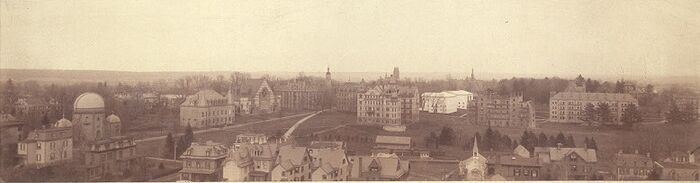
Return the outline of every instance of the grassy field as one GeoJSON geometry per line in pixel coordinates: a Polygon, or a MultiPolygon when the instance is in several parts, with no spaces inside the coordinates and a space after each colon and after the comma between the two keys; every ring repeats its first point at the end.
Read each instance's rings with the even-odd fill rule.
{"type": "Polygon", "coordinates": [[[410,181],[439,181],[442,177],[450,172],[458,169],[458,163],[438,162],[433,162],[423,161],[425,162],[417,161],[412,161],[410,164],[410,171],[408,179],[410,181]]]}
{"type": "MultiPolygon", "coordinates": [[[[195,142],[205,142],[209,140],[220,143],[223,143],[229,145],[235,140],[235,136],[242,133],[264,133],[271,136],[279,131],[284,132],[300,119],[304,116],[281,120],[262,123],[238,128],[198,134],[194,134],[195,142]]],[[[160,157],[161,151],[164,145],[164,140],[153,140],[155,141],[142,142],[137,144],[137,152],[142,155],[147,156],[160,157]]]]}

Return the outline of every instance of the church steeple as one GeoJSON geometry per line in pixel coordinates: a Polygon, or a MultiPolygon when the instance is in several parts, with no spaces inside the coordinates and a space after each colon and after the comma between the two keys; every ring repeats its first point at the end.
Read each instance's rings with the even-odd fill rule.
{"type": "Polygon", "coordinates": [[[474,70],[472,67],[470,79],[473,80],[475,80],[474,71],[474,70]]]}
{"type": "Polygon", "coordinates": [[[473,157],[480,156],[478,151],[478,147],[477,140],[476,136],[474,137],[473,150],[473,155],[472,155],[473,157]]]}

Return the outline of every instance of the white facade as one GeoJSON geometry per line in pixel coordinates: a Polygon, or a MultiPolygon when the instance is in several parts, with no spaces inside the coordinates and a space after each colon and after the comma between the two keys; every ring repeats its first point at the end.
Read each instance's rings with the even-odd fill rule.
{"type": "Polygon", "coordinates": [[[441,92],[439,93],[423,93],[421,96],[422,101],[421,110],[431,113],[436,113],[447,114],[457,112],[457,108],[458,102],[456,95],[445,92],[441,92]]]}
{"type": "Polygon", "coordinates": [[[466,110],[469,103],[470,102],[474,99],[474,95],[472,93],[462,90],[457,90],[455,91],[447,91],[447,93],[455,95],[455,97],[457,101],[457,109],[464,109],[466,110]]]}

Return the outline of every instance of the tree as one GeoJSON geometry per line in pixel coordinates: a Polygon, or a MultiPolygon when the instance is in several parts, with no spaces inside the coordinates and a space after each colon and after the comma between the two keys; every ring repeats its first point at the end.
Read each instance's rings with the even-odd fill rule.
{"type": "Polygon", "coordinates": [[[581,119],[589,124],[587,125],[591,125],[594,121],[596,121],[597,116],[597,112],[595,107],[593,104],[589,103],[585,105],[583,113],[583,118],[581,119]]]}
{"type": "Polygon", "coordinates": [[[41,125],[45,127],[48,127],[50,124],[47,114],[44,114],[41,122],[41,125]]]}
{"type": "Polygon", "coordinates": [[[598,148],[595,140],[592,136],[590,140],[590,146],[589,144],[588,148],[593,149],[597,151],[598,149],[598,148]]]}
{"type": "Polygon", "coordinates": [[[671,102],[671,108],[667,114],[666,112],[666,119],[668,122],[669,123],[674,124],[683,123],[687,122],[685,120],[684,114],[674,102],[671,102]]]}
{"type": "Polygon", "coordinates": [[[162,152],[163,152],[162,157],[166,159],[173,158],[174,148],[175,143],[173,137],[171,133],[168,133],[165,140],[165,146],[162,148],[164,148],[162,152]]]}
{"type": "Polygon", "coordinates": [[[572,135],[571,134],[569,135],[568,136],[566,140],[566,145],[564,146],[569,147],[576,147],[575,142],[575,141],[572,135]]]}
{"type": "Polygon", "coordinates": [[[597,111],[597,115],[598,119],[602,122],[607,123],[612,121],[612,117],[609,105],[606,103],[600,103],[596,111],[597,111]]]}
{"type": "Polygon", "coordinates": [[[615,85],[615,93],[624,93],[624,82],[618,81],[617,81],[615,85]]]}
{"type": "Polygon", "coordinates": [[[548,140],[546,134],[545,134],[542,132],[539,134],[538,141],[537,145],[540,147],[547,147],[548,145],[548,140]]]}
{"type": "Polygon", "coordinates": [[[584,144],[585,147],[590,147],[590,141],[588,137],[585,137],[584,144]]]}
{"type": "Polygon", "coordinates": [[[430,143],[430,144],[434,145],[434,148],[437,149],[439,148],[438,137],[434,132],[431,132],[429,137],[430,143]]]}
{"type": "Polygon", "coordinates": [[[452,128],[448,127],[443,127],[440,133],[439,138],[439,143],[443,145],[452,145],[455,137],[454,131],[452,128]]]}
{"type": "Polygon", "coordinates": [[[627,128],[630,128],[634,126],[634,124],[638,123],[642,121],[642,117],[640,112],[635,104],[630,104],[623,113],[622,118],[623,125],[627,128]]]}
{"type": "Polygon", "coordinates": [[[556,136],[556,138],[555,142],[557,142],[553,145],[558,146],[558,144],[566,145],[566,138],[562,132],[558,132],[560,133],[556,136]]]}

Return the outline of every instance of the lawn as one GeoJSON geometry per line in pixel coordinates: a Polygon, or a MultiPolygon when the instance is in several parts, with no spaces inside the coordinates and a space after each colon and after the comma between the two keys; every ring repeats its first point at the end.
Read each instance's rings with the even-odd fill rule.
{"type": "MultiPolygon", "coordinates": [[[[300,119],[304,116],[275,121],[261,123],[233,129],[223,130],[205,133],[195,134],[195,142],[205,142],[209,140],[220,143],[223,143],[228,145],[232,144],[235,139],[235,136],[242,133],[264,133],[271,136],[279,131],[284,132],[300,119]]],[[[145,156],[160,157],[161,151],[164,145],[164,140],[155,140],[151,141],[137,143],[137,152],[140,154],[145,156]]]]}
{"type": "Polygon", "coordinates": [[[442,177],[450,172],[458,169],[457,163],[445,162],[440,162],[418,161],[410,161],[410,171],[409,175],[408,180],[413,181],[439,181],[442,177]]]}

